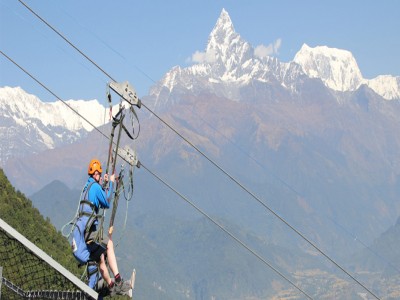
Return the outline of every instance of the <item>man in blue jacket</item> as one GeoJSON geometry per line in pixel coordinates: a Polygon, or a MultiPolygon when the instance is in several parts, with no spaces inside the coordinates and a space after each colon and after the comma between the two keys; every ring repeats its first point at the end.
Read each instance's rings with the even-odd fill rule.
{"type": "Polygon", "coordinates": [[[105,191],[102,186],[102,168],[99,160],[94,159],[89,162],[88,171],[89,178],[83,190],[79,208],[79,213],[75,228],[74,227],[72,246],[74,257],[82,264],[88,264],[88,268],[89,286],[93,289],[97,289],[96,285],[99,280],[97,272],[97,263],[104,283],[106,283],[110,294],[131,295],[133,283],[122,280],[118,270],[114,249],[114,245],[111,236],[104,236],[102,230],[99,225],[99,220],[102,216],[98,214],[100,208],[109,208],[113,192],[115,177],[114,175],[108,176],[108,174],[104,174],[104,181],[109,183],[109,188],[105,191]],[[107,267],[105,258],[105,254],[107,255],[108,263],[111,270],[114,275],[114,281],[112,280],[107,267]]]}

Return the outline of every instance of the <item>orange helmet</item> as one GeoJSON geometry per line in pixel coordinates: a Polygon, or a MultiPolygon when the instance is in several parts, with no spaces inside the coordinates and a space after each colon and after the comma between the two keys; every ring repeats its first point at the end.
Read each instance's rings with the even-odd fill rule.
{"type": "Polygon", "coordinates": [[[89,164],[88,169],[88,175],[92,175],[97,171],[101,173],[102,173],[102,169],[101,164],[98,159],[92,159],[89,164]]]}

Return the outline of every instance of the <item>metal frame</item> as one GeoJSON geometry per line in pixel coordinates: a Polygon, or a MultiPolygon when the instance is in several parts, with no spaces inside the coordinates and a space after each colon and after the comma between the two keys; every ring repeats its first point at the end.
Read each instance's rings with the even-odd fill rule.
{"type": "Polygon", "coordinates": [[[0,218],[0,228],[7,233],[7,234],[15,239],[22,244],[25,248],[29,249],[32,253],[48,264],[66,278],[78,288],[86,294],[92,299],[98,299],[98,294],[87,285],[85,284],[74,275],[56,261],[35,245],[26,238],[5,222],[0,218]]]}

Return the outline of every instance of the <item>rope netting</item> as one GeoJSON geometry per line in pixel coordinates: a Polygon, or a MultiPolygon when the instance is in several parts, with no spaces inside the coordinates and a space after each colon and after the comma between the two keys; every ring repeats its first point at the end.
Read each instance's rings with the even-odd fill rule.
{"type": "Polygon", "coordinates": [[[52,266],[39,257],[19,241],[5,231],[0,226],[0,267],[2,267],[0,295],[1,299],[72,299],[91,299],[91,297],[84,292],[78,289],[78,287],[52,266]]]}

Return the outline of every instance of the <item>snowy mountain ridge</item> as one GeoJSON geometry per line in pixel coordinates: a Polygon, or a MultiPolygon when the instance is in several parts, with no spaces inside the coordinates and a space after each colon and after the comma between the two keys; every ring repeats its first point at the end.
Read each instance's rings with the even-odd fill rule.
{"type": "Polygon", "coordinates": [[[2,87],[0,90],[0,138],[3,142],[0,145],[0,165],[4,164],[9,158],[14,157],[23,156],[51,149],[72,143],[87,135],[89,131],[93,130],[93,127],[68,107],[69,106],[97,127],[104,124],[105,108],[95,100],[86,101],[82,100],[68,100],[66,105],[61,101],[46,103],[42,102],[38,97],[27,93],[20,87],[2,87]]]}
{"type": "Polygon", "coordinates": [[[204,88],[213,90],[217,94],[236,100],[240,87],[251,84],[252,80],[266,83],[271,82],[277,82],[291,92],[296,92],[296,81],[302,76],[319,79],[330,89],[341,92],[357,90],[362,84],[366,85],[387,100],[400,99],[400,77],[386,75],[371,79],[364,79],[352,53],[346,50],[319,46],[312,48],[304,44],[294,57],[293,61],[286,63],[270,56],[261,57],[255,54],[255,49],[235,31],[228,13],[223,9],[215,26],[210,34],[205,51],[202,55],[202,60],[191,66],[184,68],[177,66],[168,71],[157,85],[150,90],[150,95],[155,96],[157,105],[158,100],[167,90],[170,94],[173,89],[183,89],[196,91],[196,84],[200,84],[204,88]]]}
{"type": "MultiPolygon", "coordinates": [[[[41,101],[38,97],[27,93],[20,87],[13,88],[9,87],[2,87],[0,90],[0,114],[4,117],[9,117],[14,119],[20,125],[26,125],[24,120],[33,118],[41,121],[45,126],[61,126],[69,130],[76,132],[82,129],[86,131],[90,131],[94,128],[85,121],[60,100],[46,103],[41,101]]],[[[85,101],[83,100],[67,100],[66,103],[82,115],[97,127],[104,124],[104,120],[105,108],[96,100],[85,101]]]]}
{"type": "Polygon", "coordinates": [[[240,35],[236,33],[228,13],[223,9],[221,14],[214,28],[210,34],[206,50],[203,54],[204,59],[197,64],[184,68],[177,66],[171,69],[150,91],[150,96],[155,97],[155,105],[164,105],[158,100],[164,97],[165,93],[170,93],[174,90],[190,90],[195,93],[204,90],[211,90],[219,96],[227,97],[233,100],[239,100],[241,87],[251,84],[252,81],[269,82],[279,83],[281,85],[290,90],[296,90],[295,79],[304,74],[300,66],[292,62],[288,63],[279,62],[275,57],[260,57],[254,55],[254,50],[250,44],[242,39],[240,35]]]}
{"type": "Polygon", "coordinates": [[[364,80],[356,62],[356,61],[350,51],[333,48],[329,48],[326,46],[320,46],[312,48],[305,44],[302,47],[297,53],[294,58],[294,62],[295,62],[302,66],[303,71],[311,78],[319,78],[329,87],[334,90],[341,91],[353,91],[357,89],[364,80]]]}
{"type": "Polygon", "coordinates": [[[356,91],[363,83],[387,100],[400,99],[400,77],[396,77],[388,75],[381,75],[373,79],[367,79],[363,78],[356,61],[351,52],[342,49],[330,48],[326,46],[319,46],[312,48],[305,44],[302,47],[295,57],[293,61],[302,66],[304,72],[311,78],[320,78],[326,86],[334,90],[343,92],[348,91],[356,91]]]}

